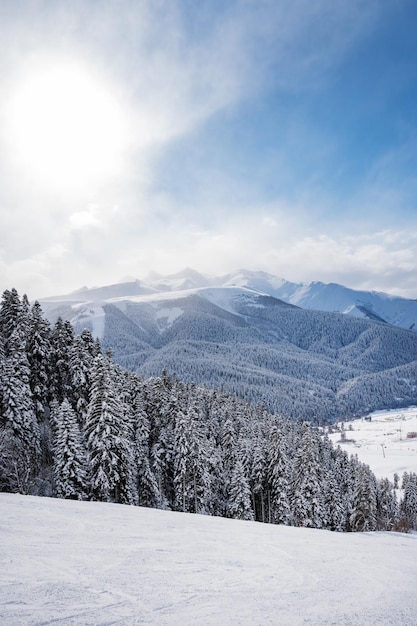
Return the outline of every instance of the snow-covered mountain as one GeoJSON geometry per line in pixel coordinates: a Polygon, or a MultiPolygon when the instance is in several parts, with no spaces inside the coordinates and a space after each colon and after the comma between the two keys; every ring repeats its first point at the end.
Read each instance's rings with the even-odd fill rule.
{"type": "Polygon", "coordinates": [[[179,273],[165,276],[152,272],[143,281],[135,280],[97,288],[83,288],[70,294],[44,299],[43,303],[60,301],[67,302],[106,301],[116,298],[128,299],[164,293],[181,292],[185,290],[197,290],[210,287],[226,288],[233,287],[243,287],[257,293],[269,295],[305,309],[341,313],[357,317],[361,317],[388,323],[403,328],[417,330],[417,300],[412,300],[380,292],[354,290],[335,283],[326,284],[321,282],[301,283],[294,283],[261,271],[239,270],[222,276],[204,275],[188,268],[179,273]]]}
{"type": "Polygon", "coordinates": [[[301,417],[315,421],[342,418],[376,409],[393,408],[417,403],[417,333],[374,320],[337,313],[303,309],[276,297],[285,283],[266,274],[245,272],[214,279],[188,270],[171,277],[153,275],[143,282],[136,281],[92,290],[82,290],[69,296],[41,301],[42,307],[52,322],[58,315],[71,320],[78,332],[87,327],[100,339],[104,348],[111,348],[115,360],[127,368],[146,376],[158,376],[164,368],[186,381],[222,388],[257,403],[264,403],[269,409],[294,418],[301,417]]]}

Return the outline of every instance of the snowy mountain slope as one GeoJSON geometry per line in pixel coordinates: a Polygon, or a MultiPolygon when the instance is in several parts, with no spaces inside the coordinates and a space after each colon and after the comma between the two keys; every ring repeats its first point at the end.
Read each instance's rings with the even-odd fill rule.
{"type": "MultiPolygon", "coordinates": [[[[362,413],[372,410],[417,403],[417,334],[388,325],[339,314],[305,310],[268,295],[263,290],[229,285],[221,287],[195,287],[185,290],[115,298],[99,302],[73,303],[68,315],[78,331],[86,327],[99,336],[105,349],[111,347],[116,361],[128,368],[146,376],[159,375],[163,369],[176,373],[183,380],[223,388],[285,415],[318,421],[362,413]]],[[[47,314],[53,320],[55,304],[62,310],[60,303],[47,302],[47,314]]]]}
{"type": "Polygon", "coordinates": [[[342,313],[382,321],[408,329],[417,329],[417,300],[411,300],[387,294],[382,292],[354,290],[335,283],[325,284],[321,282],[313,282],[308,284],[298,283],[293,283],[263,272],[251,272],[247,270],[242,270],[227,277],[227,284],[233,284],[261,290],[268,294],[300,307],[308,309],[342,313]]]}
{"type": "Polygon", "coordinates": [[[365,626],[411,625],[416,623],[417,607],[415,580],[417,553],[417,534],[379,533],[343,533],[282,526],[94,502],[78,502],[1,493],[0,498],[2,516],[0,586],[0,618],[3,626],[24,626],[58,623],[76,625],[96,624],[208,626],[222,624],[229,625],[280,624],[284,626],[360,625],[365,626]]]}
{"type": "Polygon", "coordinates": [[[91,289],[84,288],[66,296],[47,298],[42,301],[44,307],[53,302],[82,302],[107,300],[115,298],[123,298],[127,299],[148,294],[175,292],[193,289],[196,290],[209,287],[244,287],[257,292],[273,296],[286,302],[307,309],[334,312],[381,321],[403,328],[417,330],[417,300],[411,300],[379,292],[354,290],[335,283],[325,284],[317,281],[307,284],[290,282],[276,276],[260,271],[240,270],[221,276],[203,275],[189,268],[181,272],[163,277],[154,273],[149,274],[147,278],[141,281],[133,281],[91,289]]]}

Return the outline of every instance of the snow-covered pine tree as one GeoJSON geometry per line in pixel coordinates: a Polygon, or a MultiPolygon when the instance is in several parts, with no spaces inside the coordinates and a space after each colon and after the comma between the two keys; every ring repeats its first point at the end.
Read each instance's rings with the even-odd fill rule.
{"type": "Polygon", "coordinates": [[[90,400],[87,415],[85,430],[90,463],[92,496],[97,499],[105,501],[132,504],[136,502],[136,495],[134,471],[134,455],[125,418],[123,407],[116,395],[113,381],[110,372],[110,363],[108,359],[100,355],[94,359],[91,378],[90,400]]]}
{"type": "Polygon", "coordinates": [[[174,442],[174,475],[175,497],[175,505],[176,509],[185,512],[190,510],[190,501],[192,497],[191,472],[190,463],[190,444],[188,422],[185,415],[182,411],[178,411],[175,421],[174,442]]]}
{"type": "Polygon", "coordinates": [[[12,336],[17,332],[22,339],[26,337],[26,321],[27,321],[23,312],[22,304],[17,291],[14,289],[3,291],[0,309],[0,334],[2,335],[5,355],[8,356],[13,349],[13,348],[9,343],[12,336]]]}
{"type": "Polygon", "coordinates": [[[250,477],[250,483],[252,494],[253,508],[255,519],[265,522],[266,520],[265,502],[266,480],[266,452],[263,438],[259,428],[254,444],[250,477]]]}
{"type": "Polygon", "coordinates": [[[229,492],[228,516],[236,519],[249,520],[254,520],[254,514],[251,503],[251,495],[249,483],[244,471],[243,461],[237,460],[232,474],[229,492]]]}
{"type": "Polygon", "coordinates": [[[267,459],[268,464],[267,468],[268,490],[268,520],[271,523],[284,524],[289,524],[291,519],[291,513],[289,496],[290,482],[291,474],[286,442],[282,427],[276,424],[271,427],[269,437],[267,459]]]}
{"type": "Polygon", "coordinates": [[[29,383],[29,367],[25,350],[25,338],[20,336],[19,329],[16,329],[9,338],[8,343],[9,356],[5,359],[3,396],[2,401],[2,411],[4,426],[8,432],[6,439],[13,448],[13,455],[6,455],[13,460],[10,469],[10,490],[22,493],[30,493],[34,488],[34,479],[39,469],[41,453],[39,424],[36,419],[32,395],[29,383]]]}
{"type": "Polygon", "coordinates": [[[51,357],[52,379],[52,385],[54,397],[61,403],[65,397],[73,406],[73,392],[69,353],[71,347],[74,341],[74,332],[70,323],[59,317],[56,322],[52,330],[51,335],[52,354],[51,357]]]}
{"type": "MultiPolygon", "coordinates": [[[[0,329],[0,412],[3,405],[3,391],[5,379],[5,356],[4,343],[2,334],[0,329]]],[[[3,424],[3,420],[0,416],[0,428],[3,424]]]]}
{"type": "Polygon", "coordinates": [[[235,426],[229,410],[225,410],[224,419],[220,436],[220,443],[222,451],[226,482],[230,481],[232,472],[236,462],[237,442],[237,436],[235,426]]]}
{"type": "Polygon", "coordinates": [[[376,530],[377,524],[377,508],[376,485],[375,477],[368,466],[359,462],[356,471],[355,487],[353,497],[353,505],[352,512],[350,516],[350,523],[352,531],[357,532],[371,531],[376,530]]]}
{"type": "Polygon", "coordinates": [[[54,495],[60,498],[76,499],[80,500],[86,499],[90,490],[86,449],[84,441],[76,415],[68,401],[64,399],[60,406],[56,420],[57,422],[54,440],[54,495]]]}
{"type": "Polygon", "coordinates": [[[189,405],[186,417],[188,422],[189,442],[190,468],[192,481],[193,495],[192,511],[196,513],[209,513],[212,505],[211,500],[212,491],[211,486],[212,478],[209,471],[209,463],[208,461],[210,456],[209,443],[206,430],[201,418],[198,406],[196,400],[189,405]]]}
{"type": "Polygon", "coordinates": [[[417,530],[417,474],[412,472],[408,473],[404,473],[403,481],[404,495],[401,505],[401,513],[405,518],[410,527],[411,528],[417,530]]]}
{"type": "Polygon", "coordinates": [[[73,341],[68,349],[69,369],[72,391],[73,405],[81,425],[85,424],[88,407],[89,398],[90,378],[93,361],[96,355],[95,344],[90,332],[84,328],[80,336],[75,336],[73,341]]]}
{"type": "Polygon", "coordinates": [[[398,518],[398,503],[393,484],[386,478],[377,480],[377,489],[376,493],[377,497],[377,530],[392,530],[397,522],[398,518]]]}
{"type": "Polygon", "coordinates": [[[292,483],[292,491],[291,506],[294,524],[298,526],[303,526],[317,528],[323,528],[326,524],[325,512],[323,499],[324,483],[323,471],[319,461],[319,444],[316,436],[310,428],[306,427],[302,435],[296,455],[294,465],[292,483]]]}
{"type": "Polygon", "coordinates": [[[32,392],[36,415],[39,422],[43,420],[50,393],[50,357],[51,353],[50,332],[50,326],[47,320],[43,316],[42,310],[40,305],[36,300],[31,309],[29,319],[29,331],[26,343],[27,355],[30,368],[30,385],[32,392]]]}
{"type": "Polygon", "coordinates": [[[346,520],[344,504],[338,483],[333,473],[330,468],[324,470],[325,479],[324,483],[323,502],[325,511],[326,527],[331,530],[341,532],[345,529],[346,520]]]}
{"type": "Polygon", "coordinates": [[[135,425],[134,444],[136,472],[137,478],[138,505],[156,508],[166,508],[158,483],[150,464],[150,423],[145,411],[143,396],[138,384],[135,389],[132,409],[133,413],[132,417],[135,425]]]}
{"type": "Polygon", "coordinates": [[[332,472],[338,486],[339,493],[340,493],[343,510],[343,526],[342,530],[346,531],[350,530],[350,517],[353,506],[353,498],[355,479],[355,470],[357,462],[356,458],[349,459],[347,452],[338,447],[333,452],[334,458],[332,472]]]}

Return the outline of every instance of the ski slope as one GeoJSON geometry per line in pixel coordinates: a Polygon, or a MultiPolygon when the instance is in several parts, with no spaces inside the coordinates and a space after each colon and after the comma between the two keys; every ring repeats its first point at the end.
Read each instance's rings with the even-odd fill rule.
{"type": "Polygon", "coordinates": [[[0,493],[0,622],[3,626],[54,625],[65,626],[117,624],[121,626],[146,625],[207,626],[211,625],[348,626],[417,625],[417,597],[415,586],[417,571],[417,534],[377,533],[340,534],[327,531],[270,525],[95,502],[77,502],[0,493]]]}

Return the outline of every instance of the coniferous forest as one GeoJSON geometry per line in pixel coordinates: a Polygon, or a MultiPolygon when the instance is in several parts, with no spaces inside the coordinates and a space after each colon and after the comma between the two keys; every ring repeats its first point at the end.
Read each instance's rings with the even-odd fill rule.
{"type": "Polygon", "coordinates": [[[341,531],[357,531],[417,528],[417,473],[403,474],[403,497],[399,503],[393,484],[387,479],[376,479],[370,468],[334,446],[320,429],[301,421],[285,419],[224,392],[182,382],[175,375],[162,371],[159,377],[143,378],[116,365],[87,329],[76,335],[70,323],[59,318],[52,327],[44,316],[38,302],[31,304],[14,289],[3,292],[0,312],[0,490],[62,498],[97,500],[258,521],[341,531]]]}

